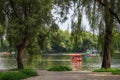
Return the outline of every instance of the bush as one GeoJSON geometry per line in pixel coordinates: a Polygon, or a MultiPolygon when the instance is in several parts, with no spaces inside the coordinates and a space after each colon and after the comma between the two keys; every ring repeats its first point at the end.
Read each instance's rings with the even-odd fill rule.
{"type": "Polygon", "coordinates": [[[48,71],[70,71],[73,70],[69,67],[63,66],[54,66],[50,68],[49,67],[48,71]]]}
{"type": "Polygon", "coordinates": [[[30,77],[39,75],[36,73],[38,72],[33,71],[35,70],[27,69],[23,69],[21,70],[15,71],[1,72],[0,75],[0,80],[19,80],[24,79],[30,77]]]}
{"type": "Polygon", "coordinates": [[[113,74],[120,74],[120,69],[112,68],[106,69],[102,68],[100,69],[94,70],[94,72],[111,72],[113,74]]]}
{"type": "Polygon", "coordinates": [[[0,75],[0,80],[20,80],[25,78],[27,77],[23,74],[17,73],[19,72],[5,72],[0,75]]]}
{"type": "Polygon", "coordinates": [[[31,69],[23,69],[18,71],[20,72],[18,73],[21,73],[27,76],[28,77],[37,76],[38,75],[37,72],[31,69]]]}

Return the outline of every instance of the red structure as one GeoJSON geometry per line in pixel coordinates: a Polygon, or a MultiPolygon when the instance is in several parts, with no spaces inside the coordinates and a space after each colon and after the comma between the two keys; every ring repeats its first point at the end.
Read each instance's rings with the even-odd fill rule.
{"type": "Polygon", "coordinates": [[[72,62],[74,67],[76,70],[80,70],[82,67],[82,55],[80,54],[70,54],[72,58],[71,57],[71,62],[72,62]]]}

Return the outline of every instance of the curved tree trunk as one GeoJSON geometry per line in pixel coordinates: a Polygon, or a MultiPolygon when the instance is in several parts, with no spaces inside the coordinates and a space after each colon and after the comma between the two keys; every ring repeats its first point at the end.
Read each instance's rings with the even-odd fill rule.
{"type": "Polygon", "coordinates": [[[22,43],[18,46],[17,51],[17,60],[16,58],[17,62],[18,69],[23,69],[24,68],[22,58],[24,51],[26,47],[29,43],[29,37],[26,35],[24,38],[22,43]]]}

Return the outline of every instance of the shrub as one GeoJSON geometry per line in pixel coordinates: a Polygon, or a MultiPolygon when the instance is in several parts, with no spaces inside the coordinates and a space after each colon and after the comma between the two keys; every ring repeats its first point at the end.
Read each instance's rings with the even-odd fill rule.
{"type": "Polygon", "coordinates": [[[5,72],[0,75],[0,80],[20,80],[25,78],[27,77],[23,74],[17,73],[19,72],[5,72]]]}
{"type": "Polygon", "coordinates": [[[37,72],[31,69],[23,69],[18,71],[20,72],[18,73],[21,73],[27,76],[28,77],[37,76],[38,75],[37,72]]]}
{"type": "Polygon", "coordinates": [[[0,80],[19,80],[24,79],[30,77],[39,75],[36,73],[38,72],[33,71],[35,70],[29,69],[24,69],[15,71],[1,72],[0,75],[0,80]]]}
{"type": "Polygon", "coordinates": [[[63,66],[54,66],[50,68],[49,67],[48,71],[70,71],[73,70],[69,67],[63,66]]]}

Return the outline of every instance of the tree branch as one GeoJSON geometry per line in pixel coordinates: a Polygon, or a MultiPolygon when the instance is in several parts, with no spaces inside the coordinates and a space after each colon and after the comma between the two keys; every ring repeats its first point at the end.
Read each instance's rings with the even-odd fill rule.
{"type": "MultiPolygon", "coordinates": [[[[118,15],[117,16],[117,12],[116,14],[111,8],[108,8],[108,10],[116,19],[119,23],[120,25],[120,19],[118,15]]],[[[97,0],[100,4],[101,5],[105,7],[106,9],[107,7],[101,0],[97,0]]]]}
{"type": "Polygon", "coordinates": [[[15,16],[18,17],[17,12],[15,11],[17,11],[15,7],[15,5],[13,1],[14,0],[9,0],[10,4],[11,4],[11,8],[12,8],[15,16]]]}

